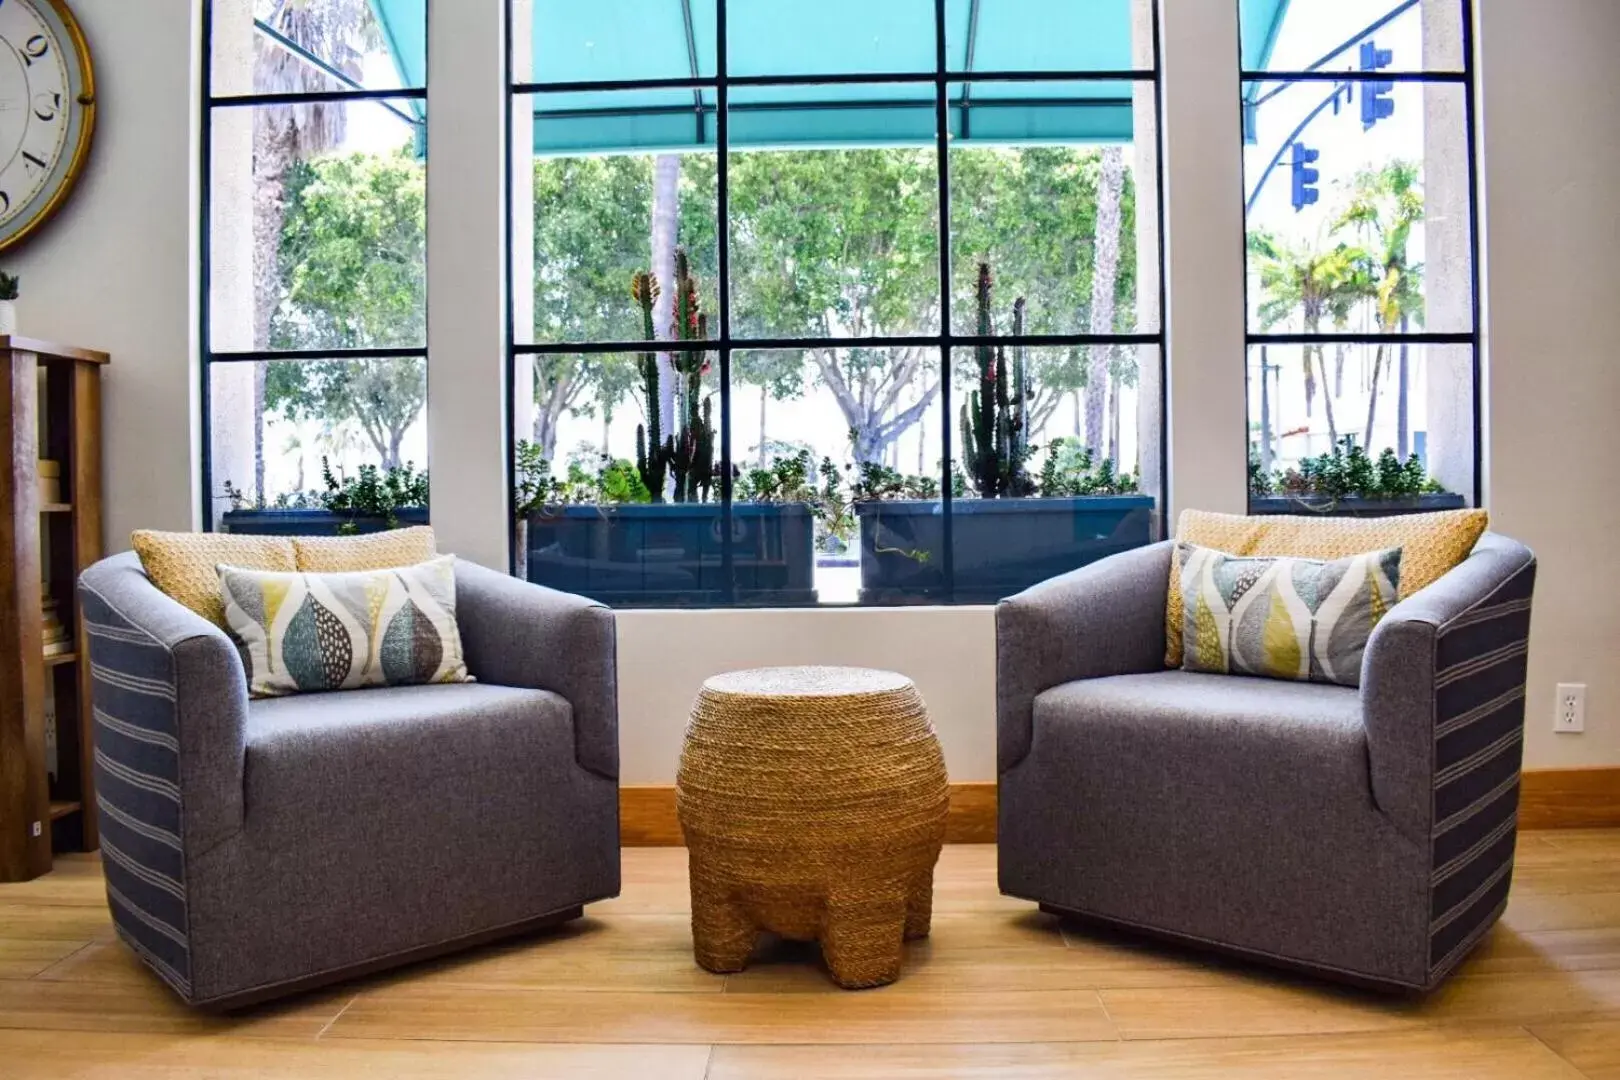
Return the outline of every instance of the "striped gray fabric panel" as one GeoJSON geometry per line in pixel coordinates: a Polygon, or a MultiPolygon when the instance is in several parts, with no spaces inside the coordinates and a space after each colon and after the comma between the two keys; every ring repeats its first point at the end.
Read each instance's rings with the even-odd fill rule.
{"type": "Polygon", "coordinates": [[[1440,628],[1436,646],[1435,752],[1429,964],[1432,980],[1452,968],[1505,907],[1511,880],[1521,768],[1528,638],[1535,565],[1532,561],[1513,575],[1486,600],[1440,628]]]}
{"type": "Polygon", "coordinates": [[[110,907],[118,932],[185,998],[191,993],[184,850],[182,843],[178,729],[173,657],[168,648],[123,617],[95,591],[80,586],[89,645],[95,736],[94,754],[102,859],[110,907]]]}

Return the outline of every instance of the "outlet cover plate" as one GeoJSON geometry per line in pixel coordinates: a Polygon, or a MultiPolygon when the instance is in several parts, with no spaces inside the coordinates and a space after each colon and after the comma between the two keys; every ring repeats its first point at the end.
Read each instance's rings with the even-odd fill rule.
{"type": "Polygon", "coordinates": [[[1584,732],[1584,726],[1586,695],[1586,683],[1561,683],[1556,686],[1554,728],[1557,733],[1574,734],[1584,732]]]}

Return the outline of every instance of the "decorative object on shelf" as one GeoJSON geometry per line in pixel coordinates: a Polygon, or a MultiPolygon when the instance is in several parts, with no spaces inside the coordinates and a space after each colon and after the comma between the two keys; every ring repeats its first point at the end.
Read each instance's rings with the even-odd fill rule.
{"type": "Polygon", "coordinates": [[[61,482],[62,474],[62,466],[60,461],[48,459],[38,459],[36,469],[38,478],[39,500],[42,505],[58,505],[64,502],[61,482]]]}
{"type": "Polygon", "coordinates": [[[43,652],[46,657],[58,656],[73,651],[73,644],[68,629],[58,615],[58,601],[47,596],[42,603],[42,639],[44,647],[43,652]]]}
{"type": "Polygon", "coordinates": [[[899,978],[903,941],[924,937],[930,929],[933,874],[944,836],[949,794],[944,759],[921,697],[909,679],[895,673],[853,668],[803,667],[731,672],[707,679],[694,706],[677,776],[677,809],[688,846],[695,958],[704,969],[722,974],[743,969],[762,930],[795,940],[818,940],[835,983],[847,988],[883,985],[899,978]]]}
{"type": "Polygon", "coordinates": [[[6,196],[0,203],[0,251],[10,247],[32,234],[64,204],[73,191],[88,156],[95,125],[96,101],[92,61],[86,40],[66,0],[9,0],[0,34],[13,60],[14,81],[7,94],[19,106],[0,114],[0,139],[11,147],[9,159],[0,170],[0,189],[6,196]]]}
{"type": "Polygon", "coordinates": [[[19,277],[0,271],[0,335],[12,335],[18,333],[16,302],[19,298],[19,277]]]}
{"type": "MultiPolygon", "coordinates": [[[[86,629],[75,584],[80,571],[100,557],[102,538],[101,372],[106,354],[13,336],[0,336],[0,689],[0,848],[0,881],[26,880],[50,871],[54,850],[94,850],[98,844],[92,750],[91,676],[85,653],[86,629]],[[54,778],[48,746],[53,714],[56,746],[54,778]],[[41,462],[54,465],[55,477],[41,476],[41,462]]],[[[17,19],[8,0],[0,31],[17,19]]]]}

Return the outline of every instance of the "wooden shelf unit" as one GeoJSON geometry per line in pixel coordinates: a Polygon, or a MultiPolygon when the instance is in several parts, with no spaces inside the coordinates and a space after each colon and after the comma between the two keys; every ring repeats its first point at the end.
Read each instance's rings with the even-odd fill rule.
{"type": "Polygon", "coordinates": [[[80,571],[102,556],[101,368],[109,361],[104,353],[15,336],[0,335],[0,882],[28,880],[50,871],[54,849],[94,850],[98,844],[94,794],[92,721],[85,632],[75,587],[80,571]],[[47,657],[44,652],[43,600],[55,599],[57,614],[75,645],[71,651],[47,657]],[[60,501],[42,502],[38,472],[41,457],[61,463],[60,501]],[[48,775],[46,698],[55,701],[58,767],[55,781],[48,775]]]}

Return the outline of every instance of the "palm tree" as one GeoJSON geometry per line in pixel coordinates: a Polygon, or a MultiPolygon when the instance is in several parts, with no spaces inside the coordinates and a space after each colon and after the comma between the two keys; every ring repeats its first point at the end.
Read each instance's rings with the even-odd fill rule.
{"type": "MultiPolygon", "coordinates": [[[[1248,237],[1248,251],[1257,259],[1263,295],[1258,311],[1263,330],[1269,330],[1300,315],[1304,334],[1319,334],[1324,317],[1338,320],[1357,300],[1365,297],[1367,252],[1342,242],[1328,248],[1321,237],[1314,242],[1292,244],[1259,230],[1248,237]]],[[[1306,344],[1301,348],[1307,417],[1312,415],[1319,370],[1324,384],[1328,381],[1325,354],[1322,344],[1306,344]]],[[[1322,394],[1331,443],[1339,442],[1334,410],[1336,392],[1322,394]]],[[[1269,432],[1262,432],[1262,441],[1269,439],[1269,432]]]]}
{"type": "MultiPolygon", "coordinates": [[[[254,182],[253,239],[254,292],[253,339],[255,351],[269,348],[271,322],[281,298],[280,247],[288,200],[288,181],[295,164],[342,144],[347,125],[344,102],[315,101],[261,107],[254,110],[253,178],[254,182]]],[[[276,0],[262,22],[352,79],[359,79],[363,57],[381,42],[368,0],[276,0]]],[[[254,89],[262,94],[332,90],[336,82],[330,74],[265,36],[256,35],[254,89]]],[[[255,493],[262,497],[264,490],[264,416],[267,364],[255,364],[255,493]]]]}
{"type": "MultiPolygon", "coordinates": [[[[1418,163],[1396,159],[1379,168],[1363,170],[1352,180],[1350,201],[1335,223],[1335,228],[1354,227],[1372,254],[1369,259],[1372,308],[1380,333],[1402,331],[1412,323],[1423,324],[1422,265],[1409,262],[1409,244],[1413,228],[1424,219],[1424,200],[1418,163]]],[[[1408,451],[1407,423],[1409,388],[1408,349],[1400,347],[1398,402],[1398,453],[1404,458],[1408,451]]],[[[1363,446],[1370,447],[1376,415],[1379,383],[1389,346],[1381,342],[1375,353],[1363,446]]]]}

